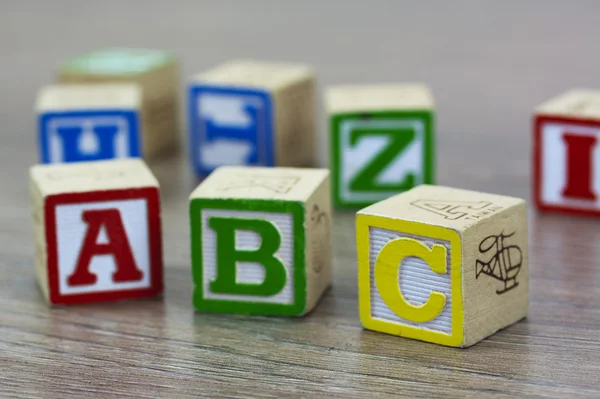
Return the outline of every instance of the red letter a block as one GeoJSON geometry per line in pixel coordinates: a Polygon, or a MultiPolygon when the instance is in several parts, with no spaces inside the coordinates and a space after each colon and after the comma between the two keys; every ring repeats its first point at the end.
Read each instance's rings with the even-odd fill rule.
{"type": "Polygon", "coordinates": [[[542,210],[552,210],[600,216],[600,92],[575,90],[550,100],[537,108],[534,121],[534,194],[537,206],[542,210]]]}
{"type": "Polygon", "coordinates": [[[36,270],[39,284],[48,302],[52,305],[64,305],[157,296],[162,293],[162,253],[158,182],[142,160],[129,159],[97,162],[49,165],[38,165],[31,168],[30,175],[36,244],[36,270]]]}

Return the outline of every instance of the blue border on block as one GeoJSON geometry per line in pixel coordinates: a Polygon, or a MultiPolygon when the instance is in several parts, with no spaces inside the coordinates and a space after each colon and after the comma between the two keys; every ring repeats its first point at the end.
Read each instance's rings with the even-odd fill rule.
{"type": "Polygon", "coordinates": [[[41,163],[51,163],[50,158],[48,136],[48,123],[55,118],[87,118],[110,117],[119,117],[123,118],[127,121],[129,148],[128,157],[141,157],[142,152],[141,135],[139,116],[137,111],[117,109],[105,109],[101,110],[88,110],[66,111],[57,111],[42,113],[38,118],[38,129],[39,135],[38,140],[39,144],[38,148],[41,163]]]}
{"type": "Polygon", "coordinates": [[[270,94],[264,90],[235,87],[228,87],[199,84],[192,83],[189,87],[188,92],[188,113],[189,139],[190,151],[189,155],[193,170],[200,176],[207,176],[216,168],[208,166],[205,166],[200,155],[200,148],[206,142],[200,134],[200,130],[202,121],[199,115],[198,108],[198,98],[201,93],[212,93],[222,95],[251,96],[259,98],[264,103],[264,124],[265,128],[263,133],[257,133],[254,145],[255,152],[261,145],[264,149],[264,156],[259,157],[257,152],[257,161],[245,164],[248,166],[275,166],[273,121],[273,105],[270,94]]]}

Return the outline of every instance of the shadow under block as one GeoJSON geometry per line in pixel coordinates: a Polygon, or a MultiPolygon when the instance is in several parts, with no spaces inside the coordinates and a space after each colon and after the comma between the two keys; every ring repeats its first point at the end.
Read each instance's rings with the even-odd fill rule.
{"type": "Polygon", "coordinates": [[[188,87],[188,122],[190,146],[190,158],[194,169],[198,175],[207,175],[217,167],[226,165],[251,166],[281,166],[300,167],[313,166],[316,161],[316,75],[310,67],[303,65],[239,60],[226,63],[194,77],[188,87]]]}
{"type": "Polygon", "coordinates": [[[158,296],[163,292],[162,251],[159,186],[156,179],[141,159],[116,160],[33,166],[30,170],[30,189],[35,241],[35,264],[37,279],[44,297],[50,305],[68,305],[158,296]]]}
{"type": "Polygon", "coordinates": [[[141,156],[141,137],[143,133],[140,122],[141,106],[141,93],[136,84],[108,84],[106,85],[54,85],[43,88],[38,94],[36,107],[38,123],[38,149],[41,163],[64,163],[103,160],[119,158],[137,157],[141,156]]]}
{"type": "Polygon", "coordinates": [[[194,306],[201,311],[266,315],[299,316],[311,312],[332,281],[332,217],[330,200],[329,171],[322,169],[239,167],[227,166],[216,169],[190,196],[192,271],[195,286],[194,306]]]}
{"type": "Polygon", "coordinates": [[[424,185],[370,206],[357,213],[357,239],[360,319],[364,327],[376,331],[454,347],[468,347],[525,317],[528,309],[528,253],[526,203],[522,199],[436,186],[424,185]]]}
{"type": "Polygon", "coordinates": [[[141,123],[143,133],[141,146],[143,157],[147,159],[155,158],[176,148],[179,142],[180,120],[179,87],[180,83],[179,70],[179,64],[175,57],[165,51],[145,49],[107,48],[95,51],[73,58],[63,64],[58,74],[58,80],[62,83],[132,83],[140,86],[142,93],[141,123]]]}
{"type": "Polygon", "coordinates": [[[600,216],[600,91],[584,90],[572,90],[542,104],[535,111],[533,127],[534,139],[533,176],[534,196],[537,207],[541,210],[550,210],[589,215],[600,216]]]}
{"type": "Polygon", "coordinates": [[[326,106],[328,117],[330,146],[333,196],[335,205],[353,207],[366,206],[412,188],[420,184],[433,183],[435,178],[434,104],[432,95],[426,86],[418,84],[381,84],[373,85],[333,86],[326,91],[326,106]]]}

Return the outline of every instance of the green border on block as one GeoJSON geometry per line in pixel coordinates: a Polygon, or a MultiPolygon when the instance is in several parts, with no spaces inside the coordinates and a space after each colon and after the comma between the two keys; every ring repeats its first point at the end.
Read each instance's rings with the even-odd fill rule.
{"type": "Polygon", "coordinates": [[[254,199],[231,199],[195,198],[190,201],[191,247],[192,269],[192,275],[195,286],[193,297],[193,304],[197,310],[210,312],[261,315],[295,316],[304,314],[307,296],[306,287],[305,238],[305,208],[302,202],[254,199]],[[225,210],[270,212],[275,213],[291,213],[293,218],[294,268],[294,303],[286,304],[230,300],[222,299],[206,299],[203,295],[203,264],[201,211],[206,209],[225,210]]]}
{"type": "Polygon", "coordinates": [[[136,48],[104,48],[74,57],[63,64],[60,70],[61,73],[68,73],[92,75],[105,76],[123,76],[143,74],[157,69],[174,61],[175,59],[171,53],[161,50],[136,48]]]}
{"type": "Polygon", "coordinates": [[[332,176],[332,195],[335,206],[345,208],[357,208],[369,206],[375,202],[386,199],[389,196],[383,196],[376,201],[352,201],[341,198],[340,193],[342,181],[341,176],[341,169],[340,126],[343,121],[350,120],[363,120],[383,118],[392,119],[421,119],[425,125],[423,168],[423,184],[433,184],[435,180],[435,149],[434,126],[434,112],[431,110],[382,111],[378,111],[343,113],[331,115],[329,120],[330,134],[330,147],[331,163],[330,167],[332,176]]]}

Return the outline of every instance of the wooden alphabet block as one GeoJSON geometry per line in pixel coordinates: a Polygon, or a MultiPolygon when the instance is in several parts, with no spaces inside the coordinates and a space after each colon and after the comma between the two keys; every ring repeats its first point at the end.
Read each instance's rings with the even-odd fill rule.
{"type": "Polygon", "coordinates": [[[539,210],[550,210],[596,216],[600,216],[600,146],[598,142],[600,138],[600,91],[582,90],[572,90],[546,102],[537,108],[534,117],[534,156],[533,160],[534,178],[534,197],[539,210]]]}
{"type": "Polygon", "coordinates": [[[192,269],[195,286],[194,305],[198,310],[211,312],[298,316],[306,314],[314,308],[332,280],[331,217],[329,171],[321,169],[238,167],[219,167],[190,195],[192,269]]]}
{"type": "Polygon", "coordinates": [[[132,84],[117,84],[113,85],[56,85],[45,87],[39,92],[36,106],[38,115],[38,145],[41,163],[64,163],[90,161],[141,156],[141,139],[142,133],[140,121],[141,101],[141,93],[138,87],[132,84]]]}
{"type": "Polygon", "coordinates": [[[141,124],[143,133],[140,149],[145,159],[151,159],[175,149],[178,144],[180,127],[179,90],[179,65],[175,57],[165,51],[146,49],[109,48],[95,51],[75,57],[67,61],[61,68],[58,74],[58,82],[65,83],[89,84],[96,83],[132,83],[140,86],[142,94],[142,101],[141,124]]]}
{"type": "Polygon", "coordinates": [[[68,305],[158,296],[163,291],[163,276],[159,186],[157,181],[143,161],[139,159],[116,160],[33,166],[30,170],[30,187],[36,249],[36,272],[39,285],[45,298],[50,305],[68,305]]]}
{"type": "Polygon", "coordinates": [[[329,120],[332,181],[332,188],[335,205],[351,207],[366,206],[421,184],[434,182],[435,170],[433,97],[425,86],[417,84],[388,84],[378,85],[334,86],[326,91],[326,104],[329,120]]]}
{"type": "Polygon", "coordinates": [[[311,166],[315,163],[316,107],[316,78],[312,69],[304,65],[249,61],[232,61],[219,66],[193,78],[188,90],[190,158],[197,175],[209,175],[217,166],[229,165],[262,166],[311,166]]]}
{"type": "Polygon", "coordinates": [[[526,203],[521,199],[437,186],[424,185],[372,205],[358,212],[356,221],[358,261],[360,319],[365,328],[376,331],[454,347],[468,347],[526,316],[528,305],[528,257],[526,203]]]}

